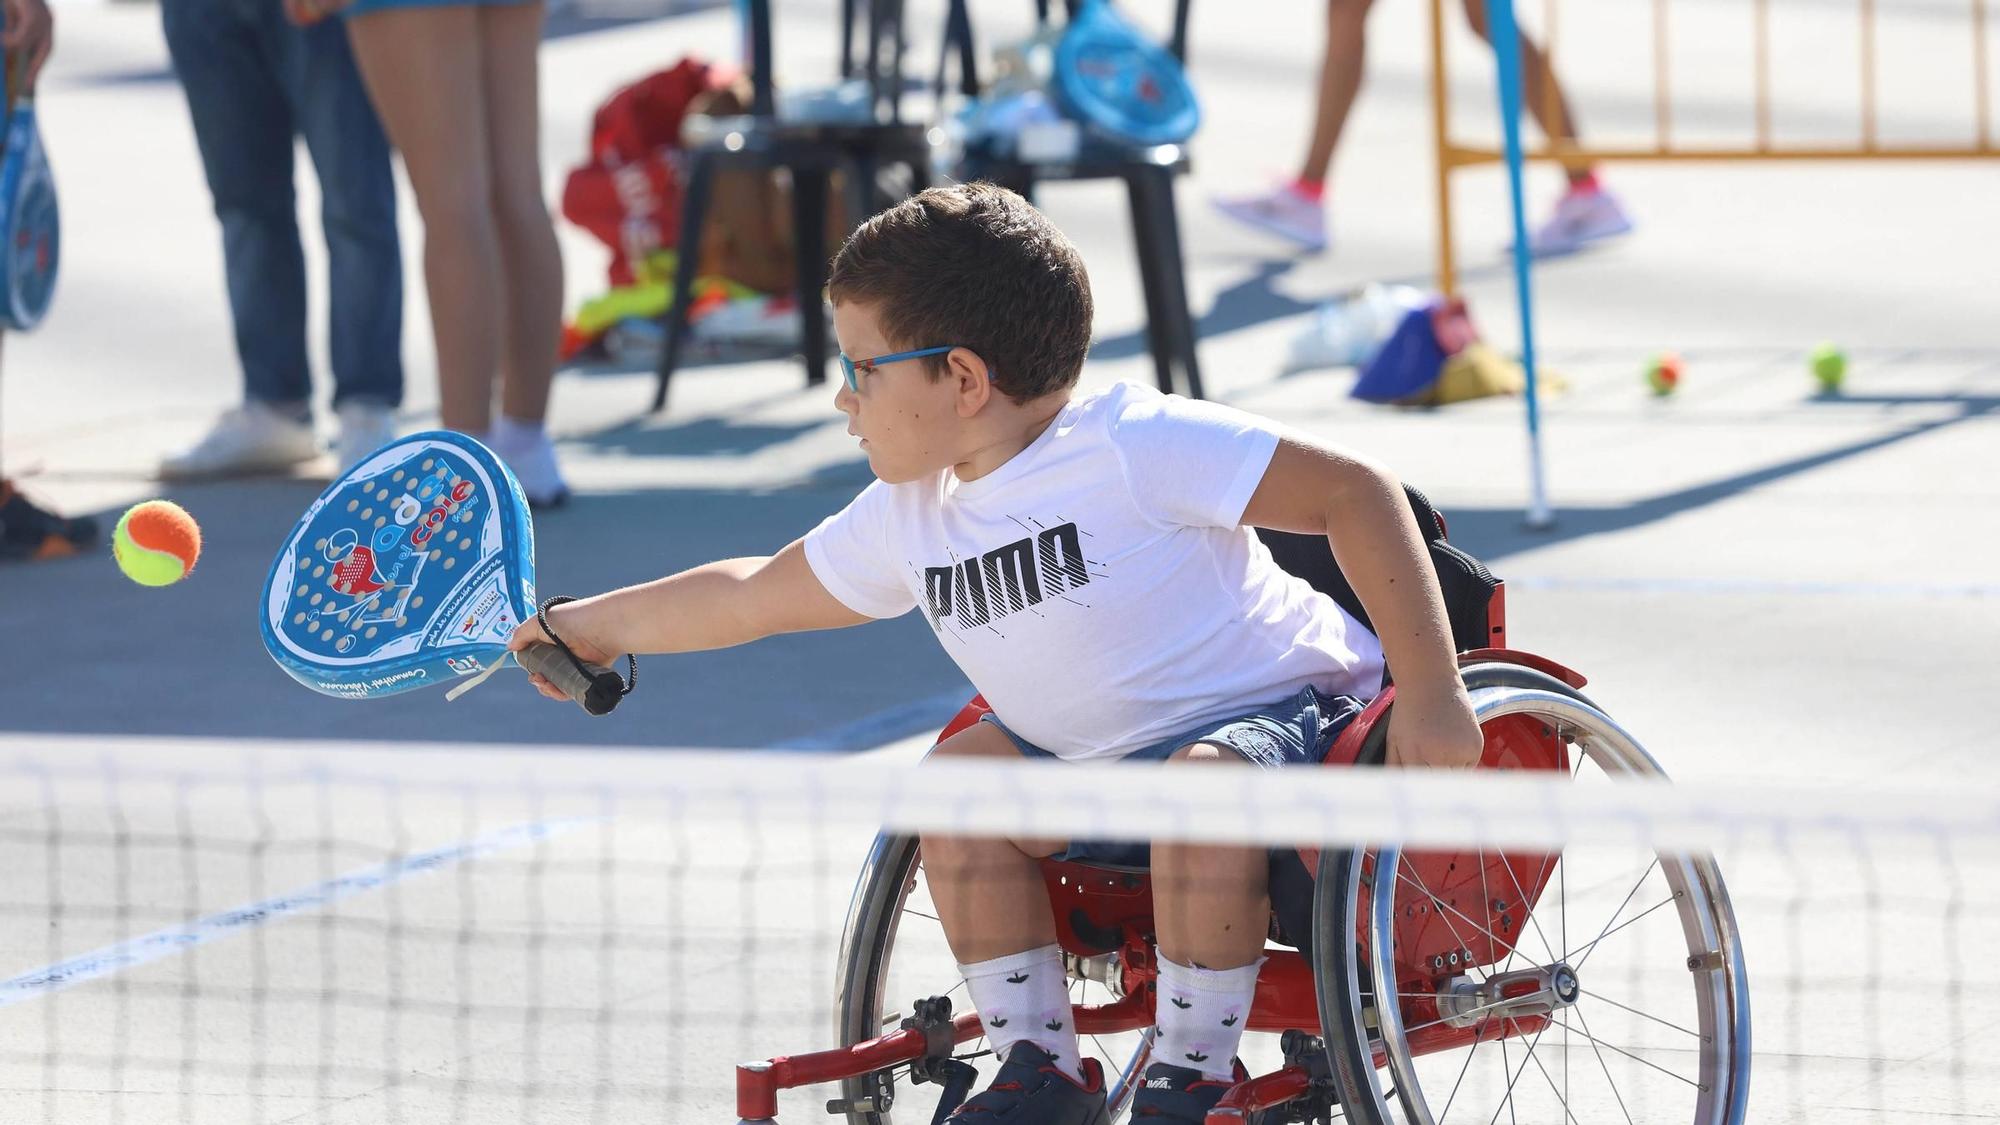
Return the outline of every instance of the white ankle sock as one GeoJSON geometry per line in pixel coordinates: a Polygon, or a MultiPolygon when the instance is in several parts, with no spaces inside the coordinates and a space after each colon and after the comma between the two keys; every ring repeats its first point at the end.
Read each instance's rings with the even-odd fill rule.
{"type": "Polygon", "coordinates": [[[492,427],[488,435],[489,441],[493,448],[503,456],[518,455],[547,440],[545,423],[541,421],[524,421],[501,414],[495,417],[492,427]]]}
{"type": "Polygon", "coordinates": [[[1233,1077],[1233,1062],[1254,999],[1255,985],[1263,959],[1244,967],[1219,971],[1183,966],[1160,955],[1156,1012],[1157,1034],[1152,1053],[1153,1061],[1200,1070],[1205,1078],[1227,1081],[1233,1077]]]}
{"type": "Polygon", "coordinates": [[[1031,1041],[1050,1054],[1059,1068],[1081,1083],[1080,1053],[1058,945],[1049,945],[1010,956],[966,965],[959,965],[996,1056],[1003,1058],[1016,1041],[1031,1041]]]}

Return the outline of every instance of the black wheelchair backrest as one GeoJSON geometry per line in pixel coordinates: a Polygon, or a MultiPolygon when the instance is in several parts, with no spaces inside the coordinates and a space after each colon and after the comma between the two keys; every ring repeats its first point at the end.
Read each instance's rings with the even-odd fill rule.
{"type": "MultiPolygon", "coordinates": [[[[1499,646],[1491,605],[1502,583],[1481,562],[1447,542],[1445,521],[1436,508],[1419,490],[1405,485],[1405,491],[1420,528],[1427,537],[1429,551],[1444,598],[1456,649],[1461,652],[1499,646]]],[[[1302,579],[1335,602],[1367,628],[1374,629],[1364,606],[1337,564],[1326,537],[1259,529],[1258,534],[1282,569],[1302,579]]]]}

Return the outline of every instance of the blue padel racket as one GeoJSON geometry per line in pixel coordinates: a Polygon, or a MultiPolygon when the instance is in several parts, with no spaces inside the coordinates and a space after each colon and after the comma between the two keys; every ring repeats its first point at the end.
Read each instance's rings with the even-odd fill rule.
{"type": "MultiPolygon", "coordinates": [[[[0,156],[0,324],[23,332],[36,326],[46,314],[55,288],[60,246],[59,210],[55,186],[40,136],[32,96],[24,91],[8,103],[4,133],[4,156],[0,156]]],[[[10,94],[15,62],[8,60],[10,94]]]]}
{"type": "Polygon", "coordinates": [[[1086,0],[1057,45],[1054,58],[1054,85],[1059,98],[1069,114],[1105,135],[1127,143],[1148,145],[1181,143],[1191,137],[1200,125],[1200,105],[1179,61],[1119,16],[1108,0],[1086,0]]]}
{"type": "MultiPolygon", "coordinates": [[[[458,433],[433,431],[402,438],[379,449],[330,485],[306,512],[278,552],[266,584],[261,612],[262,635],[269,654],[296,680],[329,696],[366,699],[453,682],[468,687],[505,663],[507,641],[518,624],[536,614],[533,530],[526,500],[512,474],[485,445],[458,433]]],[[[575,661],[556,646],[540,645],[518,654],[518,664],[547,678],[592,714],[608,714],[628,688],[615,671],[575,661]]]]}

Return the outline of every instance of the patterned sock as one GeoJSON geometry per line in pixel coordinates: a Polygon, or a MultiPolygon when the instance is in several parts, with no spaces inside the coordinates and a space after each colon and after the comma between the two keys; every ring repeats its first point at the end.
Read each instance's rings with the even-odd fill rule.
{"type": "Polygon", "coordinates": [[[1233,1079],[1233,1062],[1250,1010],[1262,958],[1245,967],[1219,971],[1183,966],[1160,955],[1156,1015],[1157,1035],[1152,1054],[1153,1061],[1197,1069],[1208,1079],[1226,1081],[1233,1079]]]}
{"type": "Polygon", "coordinates": [[[1029,1040],[1050,1054],[1059,1068],[1081,1083],[1082,1079],[1078,1038],[1071,1021],[1071,1007],[1059,947],[1053,944],[1005,957],[959,967],[985,1027],[985,1034],[997,1057],[1003,1058],[1014,1043],[1029,1040]]]}

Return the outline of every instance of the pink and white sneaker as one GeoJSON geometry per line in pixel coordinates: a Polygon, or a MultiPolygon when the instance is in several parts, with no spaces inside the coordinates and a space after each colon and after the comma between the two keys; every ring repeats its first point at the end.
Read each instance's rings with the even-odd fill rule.
{"type": "Polygon", "coordinates": [[[1324,200],[1309,196],[1295,185],[1286,184],[1272,191],[1252,196],[1213,199],[1212,203],[1222,214],[1238,222],[1284,239],[1309,252],[1326,250],[1328,242],[1324,200]]]}
{"type": "Polygon", "coordinates": [[[1572,187],[1559,199],[1550,218],[1530,236],[1530,249],[1535,257],[1558,256],[1577,252],[1594,243],[1628,233],[1633,229],[1633,222],[1615,195],[1603,187],[1592,184],[1572,187]]]}

